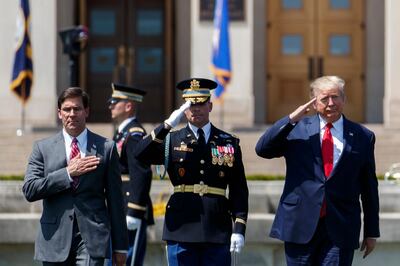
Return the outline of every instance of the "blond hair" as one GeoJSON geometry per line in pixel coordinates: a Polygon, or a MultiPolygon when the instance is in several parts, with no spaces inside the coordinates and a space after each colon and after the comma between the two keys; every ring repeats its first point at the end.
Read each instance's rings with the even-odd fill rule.
{"type": "Polygon", "coordinates": [[[310,85],[310,94],[311,98],[316,96],[317,92],[327,88],[338,88],[340,91],[342,97],[344,97],[344,91],[345,81],[341,78],[337,76],[323,76],[314,80],[310,85]]]}

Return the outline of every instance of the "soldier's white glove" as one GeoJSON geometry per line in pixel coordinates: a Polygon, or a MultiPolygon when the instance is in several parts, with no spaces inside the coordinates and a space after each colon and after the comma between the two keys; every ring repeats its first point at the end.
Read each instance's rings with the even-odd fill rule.
{"type": "Polygon", "coordinates": [[[231,235],[230,252],[234,252],[232,251],[239,253],[243,247],[244,245],[244,236],[242,234],[234,233],[231,235]]]}
{"type": "Polygon", "coordinates": [[[134,217],[130,216],[126,216],[127,228],[129,230],[134,230],[138,229],[141,225],[141,219],[134,217]]]}
{"type": "Polygon", "coordinates": [[[164,122],[172,128],[178,125],[184,113],[184,111],[190,107],[191,103],[190,101],[186,101],[185,103],[180,106],[180,108],[172,112],[172,113],[168,119],[164,121],[164,122]]]}

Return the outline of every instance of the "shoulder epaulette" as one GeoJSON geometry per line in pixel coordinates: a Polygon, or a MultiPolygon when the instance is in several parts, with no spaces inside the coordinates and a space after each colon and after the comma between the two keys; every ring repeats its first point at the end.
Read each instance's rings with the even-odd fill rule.
{"type": "Polygon", "coordinates": [[[234,134],[233,134],[231,134],[232,137],[238,139],[240,138],[236,135],[234,134]]]}
{"type": "Polygon", "coordinates": [[[223,139],[227,139],[233,137],[231,134],[228,134],[224,132],[224,133],[219,134],[219,137],[223,139]]]}
{"type": "Polygon", "coordinates": [[[170,130],[170,133],[173,133],[179,131],[179,129],[173,128],[170,130]]]}

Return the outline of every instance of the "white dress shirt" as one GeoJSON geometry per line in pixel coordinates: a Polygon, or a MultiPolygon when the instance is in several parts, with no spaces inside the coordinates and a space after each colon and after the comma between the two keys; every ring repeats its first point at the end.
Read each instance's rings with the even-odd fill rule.
{"type": "MultiPolygon", "coordinates": [[[[209,139],[211,131],[211,124],[209,121],[207,124],[202,127],[204,134],[206,144],[207,143],[209,139]]],[[[197,131],[198,129],[199,128],[195,126],[190,123],[188,123],[189,127],[192,130],[197,140],[199,136],[197,131]]]]}

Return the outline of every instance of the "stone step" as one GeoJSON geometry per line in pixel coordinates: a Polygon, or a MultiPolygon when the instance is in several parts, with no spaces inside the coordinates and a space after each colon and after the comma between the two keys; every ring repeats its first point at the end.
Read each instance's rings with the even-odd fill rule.
{"type": "MultiPolygon", "coordinates": [[[[34,213],[0,213],[0,228],[2,228],[2,234],[0,234],[0,244],[6,243],[10,244],[15,243],[33,243],[37,234],[37,229],[39,225],[40,214],[34,213]]],[[[268,236],[274,218],[274,214],[256,213],[249,214],[246,232],[246,243],[279,243],[279,241],[268,236]]],[[[400,242],[400,233],[398,229],[398,224],[400,221],[400,213],[380,213],[380,224],[381,236],[378,242],[383,243],[400,242]]],[[[161,217],[155,219],[155,225],[148,227],[147,236],[149,243],[162,243],[162,235],[164,219],[161,217]]]]}

